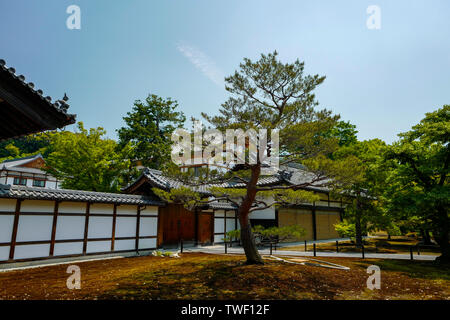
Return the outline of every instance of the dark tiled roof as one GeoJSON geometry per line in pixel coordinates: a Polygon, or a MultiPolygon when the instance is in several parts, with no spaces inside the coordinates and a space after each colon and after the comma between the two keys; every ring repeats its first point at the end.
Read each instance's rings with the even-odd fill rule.
{"type": "Polygon", "coordinates": [[[44,96],[42,90],[38,89],[34,89],[34,84],[31,82],[26,82],[24,75],[16,75],[14,68],[6,66],[6,62],[0,58],[0,92],[6,96],[0,97],[9,103],[2,106],[1,114],[3,122],[15,120],[20,122],[11,123],[9,128],[0,128],[0,139],[7,139],[38,132],[60,128],[75,123],[75,115],[66,113],[69,106],[66,102],[69,99],[65,95],[63,99],[52,102],[51,96],[44,96]],[[27,119],[28,123],[22,119],[30,110],[33,110],[28,114],[27,119]],[[5,107],[9,104],[13,105],[12,111],[5,107]]]}
{"type": "Polygon", "coordinates": [[[136,195],[131,195],[108,193],[84,191],[75,190],[57,189],[34,188],[22,186],[12,186],[0,184],[0,198],[13,198],[18,199],[41,200],[75,201],[85,201],[101,203],[127,204],[134,205],[147,205],[162,206],[164,203],[146,196],[136,195]]]}
{"type": "MultiPolygon", "coordinates": [[[[210,195],[209,188],[213,187],[228,188],[244,188],[246,185],[242,182],[233,182],[233,181],[215,184],[207,184],[195,186],[190,186],[182,182],[166,176],[164,176],[162,172],[158,170],[146,168],[141,175],[135,182],[128,186],[123,189],[124,192],[131,191],[135,185],[139,184],[143,179],[147,179],[145,180],[154,187],[166,190],[169,190],[173,188],[178,188],[183,186],[191,188],[195,191],[200,193],[204,195],[210,195]]],[[[258,186],[263,186],[281,184],[287,181],[280,175],[276,175],[268,177],[261,177],[258,182],[258,186]]]]}
{"type": "Polygon", "coordinates": [[[210,209],[221,210],[237,210],[237,208],[234,204],[227,202],[212,202],[208,204],[208,208],[210,209]]]}

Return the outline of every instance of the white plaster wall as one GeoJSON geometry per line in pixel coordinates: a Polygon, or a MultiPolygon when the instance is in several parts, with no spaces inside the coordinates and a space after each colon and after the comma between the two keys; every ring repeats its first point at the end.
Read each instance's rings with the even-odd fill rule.
{"type": "Polygon", "coordinates": [[[0,216],[0,243],[5,242],[10,242],[11,240],[13,226],[14,216],[12,215],[5,216],[7,215],[3,216],[0,216]]]}
{"type": "Polygon", "coordinates": [[[275,208],[267,208],[269,209],[255,211],[250,213],[249,216],[250,219],[275,219],[275,208]]]}
{"type": "Polygon", "coordinates": [[[224,219],[222,218],[215,218],[214,221],[214,233],[224,233],[224,219]]]}
{"type": "Polygon", "coordinates": [[[51,234],[53,218],[52,216],[25,215],[24,215],[19,217],[18,229],[16,241],[20,242],[23,241],[43,241],[51,239],[51,234]]]}
{"type": "Polygon", "coordinates": [[[56,232],[55,240],[79,239],[83,239],[84,235],[85,217],[79,216],[58,216],[56,232]]]}
{"type": "Polygon", "coordinates": [[[136,234],[136,217],[117,217],[116,224],[116,237],[134,237],[136,234]]]}
{"type": "Polygon", "coordinates": [[[0,211],[3,212],[10,212],[14,213],[15,211],[16,204],[17,200],[15,199],[0,199],[0,211]]]}
{"type": "Polygon", "coordinates": [[[114,206],[113,204],[103,204],[95,203],[90,205],[90,214],[113,214],[114,206]]]}
{"type": "Polygon", "coordinates": [[[141,217],[140,222],[139,236],[156,236],[157,234],[157,224],[158,218],[154,217],[141,217]]]}
{"type": "Polygon", "coordinates": [[[132,250],[135,249],[135,240],[116,240],[115,243],[115,249],[114,251],[128,250],[132,250]]]}
{"type": "Polygon", "coordinates": [[[145,208],[146,209],[141,210],[141,214],[146,215],[158,215],[158,207],[154,206],[149,206],[145,208]]]}
{"type": "Polygon", "coordinates": [[[122,214],[137,215],[137,206],[135,205],[121,205],[117,207],[117,214],[122,214]]]}
{"type": "Polygon", "coordinates": [[[145,249],[150,249],[156,248],[156,239],[139,239],[139,248],[140,250],[145,249]]]}
{"type": "Polygon", "coordinates": [[[216,217],[223,217],[224,215],[224,210],[216,210],[214,213],[216,217]]]}
{"type": "Polygon", "coordinates": [[[88,241],[87,246],[87,253],[102,252],[107,252],[111,251],[111,241],[88,241]]]}
{"type": "Polygon", "coordinates": [[[36,245],[16,245],[15,250],[14,259],[23,259],[32,258],[45,257],[49,256],[49,254],[50,244],[40,244],[36,245]]]}
{"type": "Polygon", "coordinates": [[[89,216],[88,238],[108,238],[112,237],[112,226],[113,218],[111,217],[105,217],[89,216]]]}
{"type": "Polygon", "coordinates": [[[86,212],[86,203],[82,202],[62,202],[59,204],[58,211],[60,213],[81,213],[85,214],[86,212]]]}
{"type": "Polygon", "coordinates": [[[20,212],[30,212],[49,213],[53,213],[54,211],[55,202],[53,201],[32,200],[25,200],[21,203],[20,212]]]}
{"type": "Polygon", "coordinates": [[[57,243],[55,244],[54,253],[55,256],[65,255],[78,254],[82,254],[83,248],[83,242],[72,242],[68,243],[57,243]]]}
{"type": "Polygon", "coordinates": [[[8,260],[9,258],[10,246],[1,246],[0,249],[0,261],[8,260]]]}
{"type": "Polygon", "coordinates": [[[227,219],[226,224],[226,232],[227,232],[231,231],[236,230],[235,225],[235,220],[233,219],[227,219]]]}

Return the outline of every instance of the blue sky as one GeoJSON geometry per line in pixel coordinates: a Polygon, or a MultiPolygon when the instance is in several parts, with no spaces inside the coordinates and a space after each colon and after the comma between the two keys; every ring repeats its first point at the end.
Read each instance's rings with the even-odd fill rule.
{"type": "Polygon", "coordinates": [[[360,139],[380,138],[391,143],[399,132],[405,131],[422,119],[425,113],[450,103],[450,2],[446,0],[381,1],[377,0],[333,1],[275,1],[199,0],[169,1],[132,0],[122,1],[100,0],[0,0],[0,57],[44,91],[45,95],[60,98],[66,91],[69,96],[70,112],[78,114],[77,119],[89,127],[103,126],[112,138],[116,137],[115,130],[123,125],[122,118],[131,108],[135,99],[144,99],[149,92],[178,100],[181,110],[188,116],[199,116],[200,112],[215,114],[228,95],[224,88],[223,77],[234,72],[244,57],[257,59],[260,54],[277,50],[281,59],[286,62],[298,59],[305,61],[307,73],[325,75],[328,79],[316,91],[321,107],[327,107],[358,126],[360,139]],[[81,8],[81,30],[69,30],[66,26],[66,8],[73,3],[81,8]],[[381,30],[368,30],[366,7],[377,4],[381,10],[381,30]]]}

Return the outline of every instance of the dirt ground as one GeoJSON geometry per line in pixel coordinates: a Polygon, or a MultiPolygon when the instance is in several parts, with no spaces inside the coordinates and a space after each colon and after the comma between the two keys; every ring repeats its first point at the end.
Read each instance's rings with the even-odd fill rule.
{"type": "Polygon", "coordinates": [[[380,260],[376,259],[324,258],[319,259],[349,267],[351,270],[340,270],[270,261],[261,266],[245,266],[243,256],[219,255],[211,255],[199,253],[186,253],[180,259],[148,256],[142,257],[114,259],[77,263],[81,270],[81,289],[68,289],[66,285],[67,278],[71,275],[66,272],[69,265],[62,265],[7,272],[0,272],[0,299],[450,299],[450,270],[436,265],[430,262],[380,260]],[[381,268],[381,290],[368,290],[366,284],[368,276],[367,267],[374,264],[381,268]]]}

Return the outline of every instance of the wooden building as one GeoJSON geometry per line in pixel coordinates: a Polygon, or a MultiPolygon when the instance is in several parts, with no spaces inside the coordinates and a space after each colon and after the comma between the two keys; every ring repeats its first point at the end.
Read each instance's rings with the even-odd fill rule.
{"type": "Polygon", "coordinates": [[[38,89],[34,89],[34,84],[30,82],[26,83],[24,75],[16,75],[13,67],[8,68],[4,60],[0,59],[0,117],[1,121],[0,130],[0,140],[4,140],[34,133],[60,128],[75,123],[75,115],[67,114],[68,105],[67,102],[67,97],[53,102],[50,96],[44,96],[42,90],[38,89]]]}
{"type": "Polygon", "coordinates": [[[41,154],[32,156],[10,160],[6,160],[0,164],[0,184],[11,185],[20,185],[34,187],[55,189],[59,189],[62,181],[57,179],[43,170],[45,165],[45,161],[41,154]]]}
{"type": "MultiPolygon", "coordinates": [[[[171,204],[159,209],[158,246],[175,244],[182,240],[189,241],[199,244],[222,243],[226,232],[240,228],[236,213],[237,209],[229,202],[213,202],[204,207],[196,208],[193,213],[185,209],[182,205],[171,204]]],[[[252,225],[261,225],[265,227],[298,224],[305,228],[306,234],[302,240],[313,240],[339,238],[333,225],[340,221],[345,204],[338,200],[331,199],[328,189],[311,187],[310,190],[318,194],[322,200],[312,203],[307,203],[295,206],[276,208],[274,207],[253,212],[249,216],[252,225]]],[[[151,188],[158,188],[168,190],[182,186],[181,182],[165,177],[159,170],[146,169],[136,181],[122,190],[124,193],[155,196],[151,188]]],[[[258,185],[263,186],[272,186],[298,183],[298,179],[306,179],[310,177],[302,171],[296,171],[290,173],[287,169],[284,174],[268,177],[264,177],[259,180],[258,185]]],[[[210,185],[204,185],[193,188],[207,199],[210,195],[208,189],[210,185]]],[[[220,186],[227,188],[241,188],[245,185],[240,182],[228,182],[220,186]]]]}

